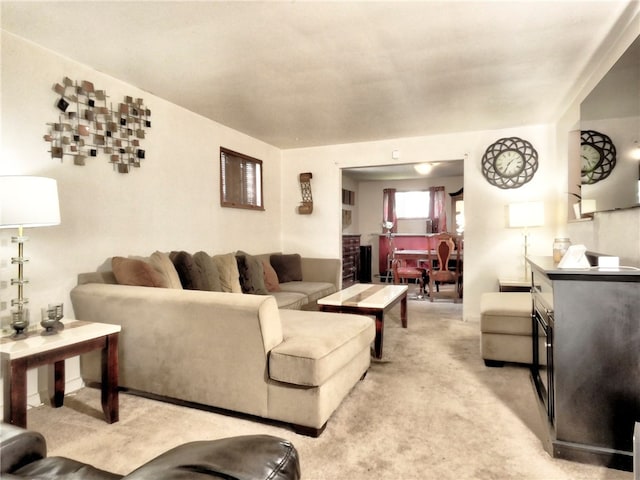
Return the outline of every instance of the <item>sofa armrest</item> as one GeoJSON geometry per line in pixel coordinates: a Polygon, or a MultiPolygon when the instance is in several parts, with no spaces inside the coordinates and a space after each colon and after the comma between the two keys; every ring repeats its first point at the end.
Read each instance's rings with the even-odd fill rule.
{"type": "Polygon", "coordinates": [[[46,442],[43,436],[39,433],[27,430],[7,423],[3,423],[0,429],[0,454],[1,458],[0,467],[0,473],[6,474],[16,470],[30,463],[46,457],[46,442]]]}
{"type": "Polygon", "coordinates": [[[226,479],[267,480],[298,480],[300,476],[300,468],[298,454],[295,448],[289,441],[269,435],[248,435],[209,441],[192,442],[176,447],[157,457],[125,477],[130,480],[155,479],[160,480],[213,478],[226,479]]]}
{"type": "Polygon", "coordinates": [[[339,289],[341,283],[342,273],[342,263],[340,259],[334,258],[312,258],[302,257],[301,262],[303,281],[312,282],[325,282],[334,284],[336,291],[339,289]]]}
{"type": "Polygon", "coordinates": [[[91,283],[118,284],[114,274],[112,271],[99,271],[97,272],[80,273],[78,276],[77,283],[79,285],[91,283]]]}

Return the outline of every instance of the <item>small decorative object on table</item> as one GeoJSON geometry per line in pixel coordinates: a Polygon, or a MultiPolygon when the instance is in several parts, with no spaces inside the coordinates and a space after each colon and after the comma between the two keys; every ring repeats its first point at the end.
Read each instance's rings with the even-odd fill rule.
{"type": "Polygon", "coordinates": [[[60,330],[64,328],[64,326],[60,321],[63,317],[63,303],[58,304],[49,304],[47,308],[42,308],[42,315],[41,326],[45,329],[42,333],[44,336],[56,334],[60,330]]]}
{"type": "Polygon", "coordinates": [[[18,339],[22,339],[27,337],[26,330],[29,325],[29,310],[25,308],[14,310],[10,313],[12,313],[12,317],[11,326],[15,331],[11,338],[18,339]]]}
{"type": "Polygon", "coordinates": [[[558,264],[567,251],[569,246],[572,244],[569,238],[555,238],[553,244],[553,261],[558,264]]]}

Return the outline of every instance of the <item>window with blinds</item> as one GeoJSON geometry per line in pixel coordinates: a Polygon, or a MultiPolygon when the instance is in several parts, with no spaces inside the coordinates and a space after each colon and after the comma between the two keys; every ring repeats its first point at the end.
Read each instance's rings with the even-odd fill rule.
{"type": "Polygon", "coordinates": [[[221,147],[220,152],[220,175],[221,181],[220,186],[221,206],[226,207],[264,210],[262,190],[262,161],[221,147]]]}

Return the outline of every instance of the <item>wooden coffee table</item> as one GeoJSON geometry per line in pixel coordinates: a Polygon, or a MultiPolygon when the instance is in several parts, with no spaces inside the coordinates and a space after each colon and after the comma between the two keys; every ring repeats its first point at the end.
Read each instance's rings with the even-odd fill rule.
{"type": "Polygon", "coordinates": [[[382,358],[384,323],[384,313],[388,311],[399,302],[401,303],[401,323],[403,328],[407,328],[407,296],[408,286],[402,285],[360,284],[355,284],[336,293],[321,299],[317,302],[321,311],[370,315],[375,316],[376,330],[374,349],[376,359],[382,358]]]}
{"type": "Polygon", "coordinates": [[[5,374],[4,381],[4,421],[25,428],[27,423],[26,405],[27,401],[26,381],[28,369],[50,364],[54,364],[53,373],[54,391],[52,397],[52,403],[55,408],[63,405],[65,382],[65,359],[98,349],[102,350],[102,406],[107,423],[117,422],[119,418],[118,395],[118,335],[122,327],[115,325],[66,319],[62,321],[64,328],[54,335],[42,336],[39,331],[29,333],[28,338],[16,340],[9,337],[0,337],[0,356],[5,374]]]}

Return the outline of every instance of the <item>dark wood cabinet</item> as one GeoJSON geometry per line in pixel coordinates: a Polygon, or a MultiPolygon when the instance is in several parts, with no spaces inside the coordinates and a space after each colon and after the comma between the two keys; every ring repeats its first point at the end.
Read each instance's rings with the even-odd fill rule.
{"type": "Polygon", "coordinates": [[[545,443],[547,450],[555,457],[629,470],[632,466],[634,424],[640,417],[640,270],[626,269],[605,269],[559,270],[551,257],[529,258],[532,269],[533,319],[532,327],[533,339],[542,333],[547,338],[544,343],[533,342],[534,352],[531,374],[548,433],[545,443]],[[546,366],[538,361],[546,357],[546,366]]]}
{"type": "Polygon", "coordinates": [[[358,270],[360,262],[360,235],[350,234],[346,234],[342,236],[342,289],[352,285],[359,279],[358,270]]]}

